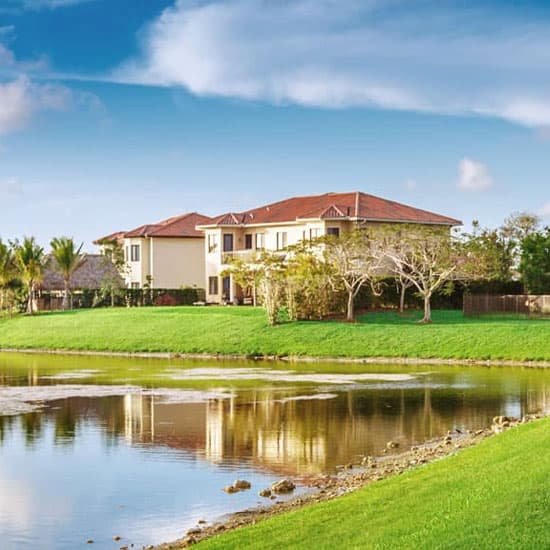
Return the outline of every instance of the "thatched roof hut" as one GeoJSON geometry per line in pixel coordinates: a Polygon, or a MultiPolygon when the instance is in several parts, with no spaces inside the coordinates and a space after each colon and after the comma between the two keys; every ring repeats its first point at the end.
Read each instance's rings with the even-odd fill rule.
{"type": "MultiPolygon", "coordinates": [[[[71,278],[71,287],[73,290],[94,289],[101,288],[107,280],[111,286],[124,286],[124,281],[120,276],[111,260],[106,255],[94,254],[85,254],[83,263],[73,274],[71,278]]],[[[56,291],[64,289],[64,284],[63,277],[56,268],[55,260],[51,259],[44,273],[41,289],[45,291],[56,291]]]]}

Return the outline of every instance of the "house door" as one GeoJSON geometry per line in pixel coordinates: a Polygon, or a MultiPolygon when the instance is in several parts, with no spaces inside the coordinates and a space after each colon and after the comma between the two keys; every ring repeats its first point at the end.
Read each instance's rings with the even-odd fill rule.
{"type": "Polygon", "coordinates": [[[233,234],[224,234],[223,237],[223,251],[225,252],[229,252],[233,251],[233,245],[234,243],[233,238],[233,234]]]}

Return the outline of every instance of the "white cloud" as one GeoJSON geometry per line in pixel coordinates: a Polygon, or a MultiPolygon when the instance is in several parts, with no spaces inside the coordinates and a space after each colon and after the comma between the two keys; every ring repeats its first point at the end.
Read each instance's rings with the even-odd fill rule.
{"type": "Polygon", "coordinates": [[[417,181],[413,179],[410,179],[405,181],[405,188],[410,191],[416,190],[418,186],[417,181]]]}
{"type": "Polygon", "coordinates": [[[487,190],[493,185],[493,180],[486,166],[482,163],[466,157],[459,162],[459,173],[458,188],[463,191],[471,191],[475,192],[487,190]]]}
{"type": "Polygon", "coordinates": [[[541,217],[546,219],[550,219],[550,201],[548,201],[539,209],[538,213],[541,217]]]}
{"type": "Polygon", "coordinates": [[[52,84],[34,84],[24,75],[15,80],[0,84],[0,135],[5,134],[23,128],[28,124],[33,113],[42,110],[64,110],[70,105],[73,96],[71,91],[63,86],[52,84]]]}
{"type": "Polygon", "coordinates": [[[550,23],[524,18],[524,12],[484,11],[482,7],[468,9],[449,3],[414,3],[401,0],[297,0],[290,2],[267,2],[260,0],[201,1],[178,0],[166,10],[143,32],[143,54],[115,70],[109,78],[116,81],[161,86],[182,86],[197,94],[333,108],[364,106],[427,112],[495,116],[528,126],[550,125],[550,99],[547,93],[550,81],[547,69],[550,59],[550,23]]]}

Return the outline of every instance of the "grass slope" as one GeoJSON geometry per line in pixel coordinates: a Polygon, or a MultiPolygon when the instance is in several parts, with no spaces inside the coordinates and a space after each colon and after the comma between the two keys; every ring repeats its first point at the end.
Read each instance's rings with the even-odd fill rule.
{"type": "Polygon", "coordinates": [[[227,533],[199,544],[200,549],[267,548],[401,548],[497,549],[506,548],[529,549],[550,548],[550,418],[509,431],[453,456],[402,475],[381,481],[350,495],[271,518],[256,525],[227,533]]]}
{"type": "Polygon", "coordinates": [[[267,355],[304,355],[332,357],[409,357],[428,358],[550,360],[550,323],[546,320],[528,320],[503,318],[481,319],[464,319],[460,311],[435,311],[433,325],[419,325],[417,313],[402,317],[394,313],[376,313],[362,316],[359,323],[351,324],[333,321],[288,323],[273,327],[267,326],[264,313],[261,309],[222,307],[176,307],[166,308],[104,309],[48,313],[35,316],[0,320],[0,348],[29,348],[147,352],[209,353],[267,355]]]}

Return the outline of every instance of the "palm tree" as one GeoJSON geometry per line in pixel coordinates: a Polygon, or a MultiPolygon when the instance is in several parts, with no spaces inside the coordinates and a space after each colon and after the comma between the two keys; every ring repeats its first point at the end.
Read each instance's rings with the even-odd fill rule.
{"type": "Polygon", "coordinates": [[[20,277],[23,283],[26,284],[28,290],[27,307],[27,311],[31,316],[34,312],[34,299],[37,284],[41,282],[46,262],[46,259],[43,248],[39,246],[34,237],[24,237],[22,244],[15,242],[15,260],[20,273],[20,277]]]}
{"type": "Polygon", "coordinates": [[[8,284],[15,278],[16,272],[13,250],[10,246],[4,243],[0,240],[0,312],[2,312],[4,308],[6,291],[8,284]]]}
{"type": "Polygon", "coordinates": [[[81,252],[83,246],[82,242],[77,248],[73,238],[63,237],[55,238],[51,241],[52,255],[56,263],[56,268],[62,276],[64,281],[64,293],[62,306],[64,310],[69,309],[70,285],[72,275],[84,262],[84,258],[81,252]]]}

